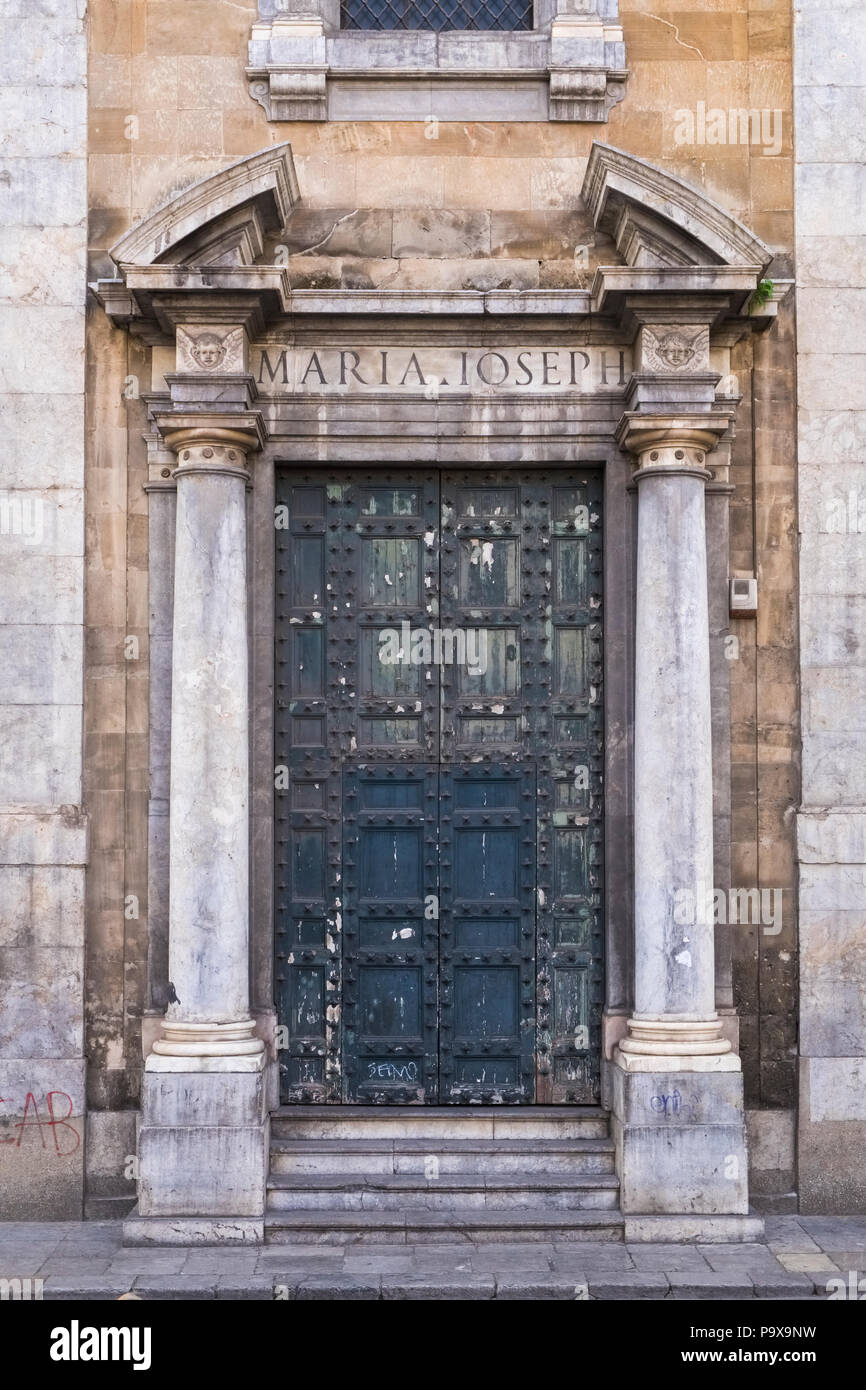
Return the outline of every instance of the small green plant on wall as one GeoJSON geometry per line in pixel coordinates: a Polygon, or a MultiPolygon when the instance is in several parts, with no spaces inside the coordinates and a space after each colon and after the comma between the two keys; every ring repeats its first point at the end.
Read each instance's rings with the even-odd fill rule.
{"type": "Polygon", "coordinates": [[[749,312],[754,313],[768,303],[772,299],[774,290],[774,281],[767,279],[760,281],[750,298],[749,303],[749,312]]]}

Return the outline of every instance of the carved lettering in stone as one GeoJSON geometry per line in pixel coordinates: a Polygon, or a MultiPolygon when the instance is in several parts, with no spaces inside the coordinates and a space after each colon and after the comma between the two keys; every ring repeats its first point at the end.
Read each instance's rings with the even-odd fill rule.
{"type": "Polygon", "coordinates": [[[526,392],[622,392],[631,372],[631,350],[614,345],[514,344],[459,346],[430,343],[404,344],[363,344],[351,349],[321,345],[298,348],[275,339],[251,348],[252,371],[260,391],[270,394],[345,393],[383,393],[421,394],[430,399],[449,394],[522,394],[526,392]]]}
{"type": "Polygon", "coordinates": [[[244,355],[244,329],[238,328],[222,333],[209,329],[203,329],[196,332],[179,326],[177,331],[178,365],[180,370],[195,372],[241,372],[245,370],[244,355]]]}
{"type": "Polygon", "coordinates": [[[642,339],[642,365],[644,370],[663,373],[705,370],[709,361],[709,334],[706,326],[673,326],[663,331],[644,328],[642,339]]]}

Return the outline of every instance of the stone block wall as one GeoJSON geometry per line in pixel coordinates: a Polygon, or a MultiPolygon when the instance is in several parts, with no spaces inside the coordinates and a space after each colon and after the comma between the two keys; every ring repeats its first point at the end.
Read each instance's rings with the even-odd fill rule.
{"type": "Polygon", "coordinates": [[[81,1212],[84,1166],[84,1061],[83,1006],[85,941],[84,870],[87,854],[87,822],[82,807],[82,691],[84,659],[84,439],[87,62],[84,4],[74,0],[45,0],[36,10],[27,0],[0,0],[0,17],[6,37],[0,60],[0,417],[3,425],[0,482],[0,1219],[77,1217],[81,1212]]]}
{"type": "Polygon", "coordinates": [[[799,1159],[801,1210],[841,1212],[866,1209],[866,1178],[862,1160],[866,1139],[866,586],[866,368],[858,315],[866,297],[866,181],[863,176],[866,42],[860,9],[856,4],[797,0],[795,7],[795,97],[799,132],[796,169],[799,485],[800,506],[803,784],[798,830],[801,942],[799,1159]]]}

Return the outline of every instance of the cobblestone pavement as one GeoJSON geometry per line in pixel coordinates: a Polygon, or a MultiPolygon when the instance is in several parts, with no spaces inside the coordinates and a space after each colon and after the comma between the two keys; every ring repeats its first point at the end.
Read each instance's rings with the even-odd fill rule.
{"type": "Polygon", "coordinates": [[[120,1222],[0,1223],[0,1279],[43,1279],[43,1299],[115,1299],[133,1290],[141,1299],[571,1299],[826,1299],[835,1287],[827,1281],[843,1280],[847,1291],[862,1278],[866,1294],[866,1217],[769,1216],[763,1243],[734,1245],[567,1243],[354,1244],[345,1246],[283,1245],[243,1248],[209,1247],[123,1248],[120,1222]]]}

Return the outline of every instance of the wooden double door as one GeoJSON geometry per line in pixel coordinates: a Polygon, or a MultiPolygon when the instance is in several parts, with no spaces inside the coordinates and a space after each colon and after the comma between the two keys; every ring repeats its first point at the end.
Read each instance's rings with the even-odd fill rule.
{"type": "Polygon", "coordinates": [[[392,1104],[596,1102],[598,1095],[602,969],[602,659],[601,476],[593,470],[413,471],[309,469],[278,474],[276,520],[276,970],[282,1101],[392,1104]]]}

